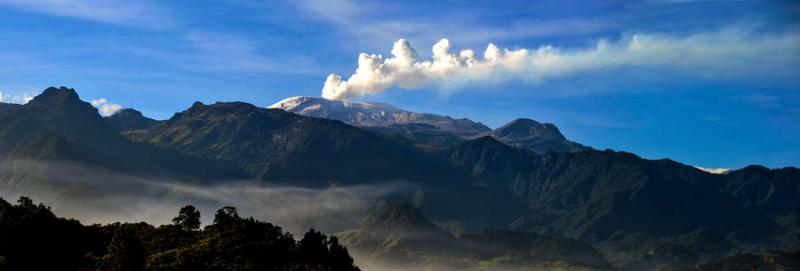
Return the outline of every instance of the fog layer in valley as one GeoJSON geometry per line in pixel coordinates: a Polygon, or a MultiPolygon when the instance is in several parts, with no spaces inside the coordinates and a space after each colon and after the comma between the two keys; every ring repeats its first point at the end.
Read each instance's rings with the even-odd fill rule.
{"type": "Polygon", "coordinates": [[[58,181],[32,185],[28,182],[14,182],[18,178],[25,178],[29,176],[11,176],[0,174],[5,188],[0,190],[0,196],[10,201],[16,200],[19,196],[28,196],[53,208],[54,212],[60,216],[79,219],[83,224],[143,221],[157,225],[170,223],[180,207],[189,204],[196,206],[201,212],[203,225],[211,223],[215,211],[224,206],[235,206],[243,217],[252,217],[278,225],[296,234],[305,232],[311,227],[327,232],[334,232],[355,227],[365,213],[386,198],[411,199],[417,189],[411,184],[401,181],[364,185],[340,186],[333,184],[324,188],[305,188],[269,185],[249,180],[191,180],[138,177],[119,173],[105,169],[89,168],[66,162],[41,163],[36,161],[25,161],[28,167],[44,169],[56,173],[58,181]]]}

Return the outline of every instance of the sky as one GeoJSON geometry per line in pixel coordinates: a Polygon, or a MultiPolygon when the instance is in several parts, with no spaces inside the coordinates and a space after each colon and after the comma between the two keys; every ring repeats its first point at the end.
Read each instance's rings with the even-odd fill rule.
{"type": "Polygon", "coordinates": [[[753,163],[771,167],[800,166],[800,1],[699,1],[683,0],[641,1],[376,1],[330,0],[258,1],[226,0],[212,1],[0,0],[0,102],[24,103],[50,85],[75,88],[83,100],[90,101],[105,115],[130,106],[153,118],[166,119],[195,102],[243,101],[264,107],[289,96],[323,96],[334,99],[386,102],[408,110],[469,118],[495,128],[520,117],[556,124],[569,139],[600,149],[628,151],[649,159],[667,158],[704,168],[739,168],[753,163]]]}

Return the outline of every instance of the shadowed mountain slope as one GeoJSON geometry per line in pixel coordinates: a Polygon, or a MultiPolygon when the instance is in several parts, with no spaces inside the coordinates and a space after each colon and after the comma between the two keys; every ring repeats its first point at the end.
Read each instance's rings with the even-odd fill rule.
{"type": "Polygon", "coordinates": [[[158,124],[158,121],[144,116],[143,117],[142,113],[134,109],[129,108],[125,108],[117,112],[110,116],[104,118],[108,123],[118,131],[122,132],[134,130],[146,129],[158,124]]]}
{"type": "Polygon", "coordinates": [[[296,184],[325,185],[329,182],[348,183],[357,183],[404,179],[431,179],[448,176],[450,172],[445,162],[422,151],[407,141],[349,126],[338,121],[301,116],[280,110],[258,108],[249,104],[236,102],[205,105],[198,102],[190,108],[155,126],[150,129],[128,133],[129,137],[137,141],[147,142],[177,150],[189,155],[235,163],[256,178],[273,182],[291,181],[296,184]]]}
{"type": "Polygon", "coordinates": [[[723,175],[725,189],[747,206],[755,207],[771,214],[779,215],[792,214],[800,214],[800,182],[797,177],[800,176],[800,169],[792,167],[788,167],[777,169],[769,169],[762,166],[749,166],[738,170],[735,170],[723,175]]]}
{"type": "Polygon", "coordinates": [[[469,232],[457,238],[438,228],[423,215],[421,211],[410,205],[399,203],[389,203],[379,208],[363,222],[359,228],[339,234],[343,243],[350,247],[354,253],[366,254],[366,258],[373,264],[382,263],[386,265],[416,268],[430,268],[443,270],[454,269],[471,270],[477,266],[497,264],[505,267],[504,270],[524,270],[556,262],[566,263],[570,266],[583,266],[601,270],[611,267],[599,252],[587,244],[574,240],[546,237],[527,233],[497,230],[488,230],[469,232]]]}
{"type": "MultiPolygon", "coordinates": [[[[798,231],[793,219],[771,216],[769,212],[781,212],[796,215],[792,203],[797,194],[795,187],[800,181],[796,167],[765,171],[752,167],[734,171],[727,175],[712,174],[669,160],[646,160],[629,153],[591,150],[575,153],[548,153],[536,155],[505,145],[489,136],[464,143],[446,151],[451,165],[474,177],[486,186],[512,193],[527,204],[529,214],[521,216],[511,227],[516,230],[568,237],[606,246],[612,254],[621,251],[637,251],[637,256],[625,256],[647,261],[642,255],[653,252],[640,250],[646,244],[661,242],[675,242],[661,239],[684,235],[701,228],[736,245],[736,249],[780,248],[788,250],[795,249],[800,242],[792,233],[798,231]],[[764,193],[752,188],[734,189],[756,184],[767,187],[781,187],[770,193],[764,193]],[[791,204],[784,206],[769,206],[772,198],[785,200],[791,204]],[[636,236],[631,234],[642,234],[641,238],[626,239],[617,243],[619,237],[636,236]],[[744,177],[762,173],[755,182],[744,177]]],[[[701,243],[695,243],[680,252],[671,249],[653,250],[662,254],[648,257],[662,257],[663,263],[672,261],[676,264],[694,264],[693,260],[706,259],[711,251],[700,249],[701,243]],[[683,261],[675,261],[673,253],[695,253],[690,256],[679,256],[683,261]]],[[[735,248],[729,244],[723,251],[731,251],[735,248]]]]}
{"type": "Polygon", "coordinates": [[[3,111],[11,110],[20,109],[24,106],[23,105],[10,103],[4,103],[0,102],[0,112],[3,111]]]}
{"type": "Polygon", "coordinates": [[[540,153],[549,151],[558,152],[576,152],[589,149],[583,145],[567,140],[555,125],[547,123],[542,123],[529,119],[517,119],[507,124],[492,131],[489,135],[508,145],[519,148],[529,150],[540,153]]]}
{"type": "Polygon", "coordinates": [[[96,109],[86,102],[81,101],[74,89],[63,88],[49,88],[18,110],[8,111],[0,115],[0,174],[3,185],[18,186],[24,187],[30,184],[53,184],[70,180],[92,177],[89,175],[82,175],[77,172],[103,169],[143,176],[156,176],[160,178],[220,178],[241,176],[237,170],[222,165],[218,162],[188,157],[167,149],[158,148],[148,144],[130,142],[101,118],[96,109]]]}
{"type": "Polygon", "coordinates": [[[381,126],[363,127],[366,129],[392,135],[398,135],[409,139],[421,148],[432,149],[449,148],[457,145],[465,141],[465,139],[452,133],[443,131],[432,125],[421,123],[410,123],[408,124],[391,124],[387,126],[381,126]]]}
{"type": "Polygon", "coordinates": [[[703,225],[714,224],[727,233],[736,229],[764,230],[771,229],[772,223],[764,216],[745,208],[743,204],[721,189],[724,180],[718,175],[710,174],[670,160],[645,160],[629,153],[609,151],[588,151],[577,153],[551,153],[540,155],[532,155],[506,145],[492,138],[484,137],[460,145],[447,151],[452,165],[481,180],[487,185],[510,190],[517,196],[525,200],[539,221],[525,221],[518,226],[530,225],[541,230],[556,233],[567,233],[574,237],[589,240],[603,240],[619,230],[651,232],[657,234],[673,234],[691,230],[703,225]],[[740,220],[743,214],[749,215],[750,221],[740,220]],[[548,226],[538,224],[548,220],[548,226]],[[633,224],[622,221],[638,221],[633,224]]]}

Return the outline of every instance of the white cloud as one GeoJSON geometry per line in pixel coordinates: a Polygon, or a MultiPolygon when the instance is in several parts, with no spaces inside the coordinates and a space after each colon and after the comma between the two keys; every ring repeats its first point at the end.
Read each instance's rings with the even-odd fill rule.
{"type": "Polygon", "coordinates": [[[592,46],[583,48],[557,48],[546,44],[535,49],[502,49],[491,43],[483,50],[482,57],[472,50],[465,50],[455,53],[450,52],[451,45],[448,39],[442,39],[432,47],[432,60],[420,60],[416,51],[404,38],[394,44],[390,58],[375,54],[360,53],[358,61],[358,67],[355,73],[345,80],[341,76],[334,74],[329,75],[323,87],[322,96],[329,99],[350,99],[379,93],[389,88],[416,89],[426,87],[449,91],[476,85],[490,85],[512,81],[530,84],[538,84],[550,79],[561,78],[589,72],[612,69],[652,69],[658,73],[670,71],[713,80],[759,81],[779,84],[787,80],[799,80],[793,71],[800,63],[800,32],[794,31],[779,33],[763,34],[750,27],[729,27],[718,31],[698,33],[686,36],[679,36],[660,34],[637,34],[614,41],[600,40],[592,46]]]}
{"type": "Polygon", "coordinates": [[[726,174],[730,172],[732,170],[728,168],[706,168],[698,166],[693,166],[696,168],[703,171],[714,174],[726,174]]]}
{"type": "Polygon", "coordinates": [[[118,104],[113,103],[104,98],[99,98],[90,101],[91,105],[99,109],[100,114],[104,116],[109,116],[123,109],[123,106],[118,104]]]}
{"type": "Polygon", "coordinates": [[[27,104],[28,102],[34,98],[34,96],[26,93],[20,94],[8,94],[1,91],[0,92],[0,102],[7,103],[23,104],[27,104]]]}
{"type": "Polygon", "coordinates": [[[161,10],[145,0],[135,1],[91,0],[0,0],[0,5],[26,11],[58,16],[70,17],[121,25],[150,28],[163,28],[173,24],[173,20],[161,10]]]}

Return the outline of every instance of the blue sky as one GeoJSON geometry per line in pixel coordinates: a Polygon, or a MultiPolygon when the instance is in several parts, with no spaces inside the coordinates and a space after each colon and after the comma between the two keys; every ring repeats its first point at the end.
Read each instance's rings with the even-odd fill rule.
{"type": "Polygon", "coordinates": [[[0,0],[0,95],[2,101],[21,103],[50,85],[75,87],[84,100],[106,99],[106,104],[137,108],[150,117],[165,119],[195,102],[246,101],[263,107],[291,95],[319,96],[329,74],[337,74],[350,85],[337,90],[358,93],[350,99],[387,102],[406,109],[470,118],[495,128],[515,118],[525,117],[556,124],[568,138],[594,147],[629,151],[649,159],[669,158],[696,166],[736,168],[755,163],[775,167],[800,164],[800,3],[789,1],[498,1],[475,3],[464,1],[376,1],[326,0],[292,1],[152,1],[52,0],[48,1],[0,0]],[[484,71],[457,66],[449,70],[385,68],[378,79],[348,80],[358,67],[359,53],[382,54],[379,64],[392,57],[393,44],[400,38],[406,39],[417,54],[415,63],[437,58],[430,48],[444,37],[450,41],[453,56],[466,49],[473,49],[479,62],[488,43],[494,43],[503,52],[526,52],[517,63],[512,54],[504,53],[503,65],[484,71]]]}

